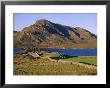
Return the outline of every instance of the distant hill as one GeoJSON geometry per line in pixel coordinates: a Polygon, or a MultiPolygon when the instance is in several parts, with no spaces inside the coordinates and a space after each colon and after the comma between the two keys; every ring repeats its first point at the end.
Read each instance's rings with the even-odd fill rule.
{"type": "Polygon", "coordinates": [[[14,47],[41,47],[45,48],[49,47],[54,48],[96,48],[97,46],[97,36],[89,31],[85,29],[78,27],[74,28],[72,27],[59,24],[55,23],[49,21],[44,19],[41,19],[37,21],[32,25],[31,25],[28,27],[23,28],[23,30],[18,32],[16,31],[14,31],[14,47]]]}

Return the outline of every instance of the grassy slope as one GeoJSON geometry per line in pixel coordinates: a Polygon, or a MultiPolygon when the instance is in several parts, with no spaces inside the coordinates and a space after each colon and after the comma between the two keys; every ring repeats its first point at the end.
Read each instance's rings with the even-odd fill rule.
{"type": "Polygon", "coordinates": [[[26,55],[27,54],[24,54],[20,55],[15,55],[14,58],[14,75],[93,75],[97,74],[97,69],[95,68],[87,68],[86,66],[82,66],[74,64],[69,63],[53,62],[48,59],[49,55],[51,56],[55,56],[58,54],[45,54],[44,57],[43,55],[41,59],[35,59],[26,55]],[[48,57],[45,57],[46,56],[48,57]]]}

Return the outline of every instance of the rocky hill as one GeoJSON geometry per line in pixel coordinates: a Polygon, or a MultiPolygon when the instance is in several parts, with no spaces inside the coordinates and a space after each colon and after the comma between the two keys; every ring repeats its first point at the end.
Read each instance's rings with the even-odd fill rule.
{"type": "Polygon", "coordinates": [[[33,25],[31,25],[28,27],[23,28],[23,30],[21,31],[14,31],[14,47],[42,47],[49,48],[47,47],[56,48],[96,48],[97,46],[97,36],[89,31],[85,29],[78,27],[74,28],[74,27],[67,26],[55,23],[49,21],[44,19],[39,19],[41,20],[37,20],[33,25]]]}

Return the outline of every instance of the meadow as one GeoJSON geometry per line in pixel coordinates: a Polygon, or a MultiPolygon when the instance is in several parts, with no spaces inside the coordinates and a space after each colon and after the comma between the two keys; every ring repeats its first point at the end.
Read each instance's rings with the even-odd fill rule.
{"type": "Polygon", "coordinates": [[[70,61],[82,63],[87,64],[93,65],[97,65],[97,59],[95,58],[81,58],[77,57],[75,58],[63,59],[66,61],[70,61]]]}
{"type": "Polygon", "coordinates": [[[95,57],[92,58],[88,56],[89,57],[85,56],[84,58],[80,57],[68,57],[67,55],[67,57],[60,55],[61,56],[51,57],[52,58],[57,59],[57,58],[65,61],[69,61],[82,63],[90,65],[94,65],[97,66],[97,58],[95,57]]]}
{"type": "MultiPolygon", "coordinates": [[[[13,74],[16,75],[96,75],[97,73],[97,67],[95,66],[84,64],[81,63],[80,65],[79,62],[77,61],[81,59],[76,60],[77,58],[73,60],[72,58],[71,58],[67,60],[68,59],[59,60],[59,61],[51,59],[51,57],[55,57],[59,55],[56,53],[46,53],[42,55],[40,59],[32,58],[34,57],[27,55],[29,54],[15,54],[14,57],[14,67],[13,74]]],[[[93,63],[93,61],[87,60],[89,61],[93,63]]]]}

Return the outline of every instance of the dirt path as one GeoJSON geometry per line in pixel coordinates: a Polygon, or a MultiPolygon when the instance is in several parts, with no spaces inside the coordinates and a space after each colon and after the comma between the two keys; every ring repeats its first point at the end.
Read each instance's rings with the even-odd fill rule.
{"type": "Polygon", "coordinates": [[[49,59],[50,61],[55,62],[59,62],[64,64],[68,64],[66,63],[71,64],[72,64],[81,66],[94,69],[97,69],[97,67],[92,65],[85,64],[77,62],[69,61],[58,60],[54,60],[50,58],[49,59]]]}

